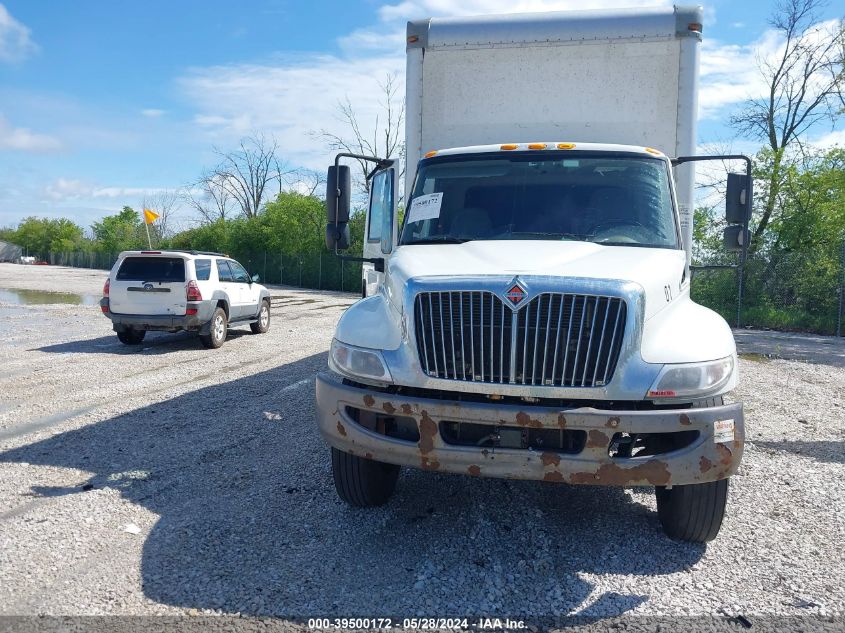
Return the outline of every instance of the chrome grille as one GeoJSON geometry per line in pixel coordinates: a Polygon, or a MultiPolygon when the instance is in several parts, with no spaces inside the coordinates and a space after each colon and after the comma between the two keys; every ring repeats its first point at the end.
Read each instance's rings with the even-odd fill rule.
{"type": "Polygon", "coordinates": [[[415,299],[415,333],[421,365],[426,375],[444,379],[492,383],[572,387],[592,387],[605,385],[612,377],[621,348],[626,316],[625,302],[620,298],[579,294],[545,293],[538,295],[515,311],[494,293],[487,291],[453,291],[449,292],[420,292],[415,299]]]}

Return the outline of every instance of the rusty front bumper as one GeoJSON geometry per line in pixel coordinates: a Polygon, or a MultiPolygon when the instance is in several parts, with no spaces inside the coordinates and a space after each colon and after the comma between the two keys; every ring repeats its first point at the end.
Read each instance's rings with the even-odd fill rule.
{"type": "Polygon", "coordinates": [[[737,469],[743,452],[744,434],[743,410],[741,403],[709,408],[650,411],[623,411],[586,408],[563,410],[546,407],[451,401],[392,395],[344,384],[333,373],[320,373],[316,382],[317,418],[321,433],[330,445],[340,450],[369,459],[431,470],[500,478],[527,479],[584,484],[627,486],[652,485],[683,485],[713,481],[730,477],[737,469]],[[576,454],[527,449],[487,448],[447,444],[439,427],[441,421],[491,425],[491,429],[507,426],[531,429],[563,429],[585,431],[587,439],[583,449],[576,454]],[[648,457],[611,457],[607,451],[615,433],[641,434],[698,430],[698,438],[683,448],[648,457]],[[386,436],[357,423],[351,415],[354,409],[415,420],[420,440],[412,442],[386,436]],[[733,419],[733,440],[715,442],[714,424],[733,419]]]}

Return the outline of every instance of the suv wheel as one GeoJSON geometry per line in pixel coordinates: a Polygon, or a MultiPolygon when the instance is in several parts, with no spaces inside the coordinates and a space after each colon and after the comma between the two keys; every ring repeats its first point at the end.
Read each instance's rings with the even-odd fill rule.
{"type": "Polygon", "coordinates": [[[117,336],[121,343],[128,345],[137,345],[141,343],[145,337],[146,331],[130,328],[117,332],[117,336]]]}
{"type": "Polygon", "coordinates": [[[220,347],[226,339],[228,326],[226,314],[222,307],[217,307],[214,312],[211,320],[209,334],[205,335],[200,335],[200,340],[205,347],[215,349],[220,347]]]}
{"type": "Polygon", "coordinates": [[[270,325],[270,304],[268,300],[262,300],[259,312],[258,320],[255,322],[250,324],[251,331],[255,334],[262,334],[268,332],[270,325]]]}
{"type": "MultiPolygon", "coordinates": [[[[726,510],[729,482],[728,478],[717,481],[697,484],[674,486],[670,489],[663,487],[656,487],[656,497],[659,519],[664,531],[670,538],[684,541],[700,543],[711,541],[718,535],[726,510]]],[[[712,407],[724,405],[723,397],[719,396],[692,403],[697,407],[712,407]]]]}
{"type": "Polygon", "coordinates": [[[399,466],[362,458],[336,449],[331,448],[332,468],[336,490],[340,498],[350,505],[358,507],[373,507],[385,504],[394,492],[400,468],[399,466]]]}

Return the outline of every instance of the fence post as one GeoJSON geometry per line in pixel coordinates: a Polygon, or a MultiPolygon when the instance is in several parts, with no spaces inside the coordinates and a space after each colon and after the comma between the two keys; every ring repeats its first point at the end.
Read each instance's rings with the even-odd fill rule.
{"type": "Polygon", "coordinates": [[[838,294],[838,306],[836,332],[837,337],[842,337],[842,324],[843,302],[843,294],[845,294],[845,232],[844,230],[841,239],[840,275],[838,294]]]}
{"type": "Polygon", "coordinates": [[[341,292],[345,291],[344,290],[344,263],[341,259],[340,263],[341,281],[341,292]]]}
{"type": "Polygon", "coordinates": [[[262,280],[264,283],[268,283],[267,280],[267,253],[268,252],[264,251],[264,264],[262,280]]]}
{"type": "Polygon", "coordinates": [[[280,282],[279,280],[280,285],[283,285],[283,253],[284,252],[280,251],[280,282]]]}
{"type": "Polygon", "coordinates": [[[322,253],[318,254],[319,259],[318,264],[318,290],[321,289],[322,285],[322,253]]]}
{"type": "Polygon", "coordinates": [[[301,258],[300,257],[299,264],[299,286],[301,289],[302,285],[302,268],[303,262],[301,258]]]}

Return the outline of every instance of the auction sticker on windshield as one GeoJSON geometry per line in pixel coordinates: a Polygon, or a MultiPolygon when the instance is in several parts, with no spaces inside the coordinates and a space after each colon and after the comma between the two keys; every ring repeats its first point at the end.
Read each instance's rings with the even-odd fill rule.
{"type": "Polygon", "coordinates": [[[439,218],[443,194],[439,192],[416,197],[412,202],[409,213],[408,222],[417,222],[429,219],[439,218]]]}

